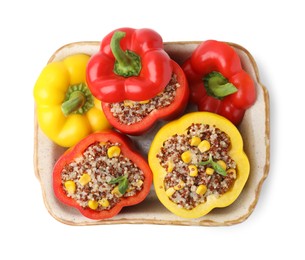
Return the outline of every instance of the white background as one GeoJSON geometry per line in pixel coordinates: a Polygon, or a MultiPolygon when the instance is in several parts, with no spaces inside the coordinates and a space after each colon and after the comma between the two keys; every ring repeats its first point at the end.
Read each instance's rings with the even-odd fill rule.
{"type": "Polygon", "coordinates": [[[31,0],[23,1],[0,1],[1,51],[0,57],[1,71],[0,104],[1,108],[0,147],[1,151],[0,186],[1,209],[0,220],[0,259],[142,259],[148,256],[152,259],[261,259],[282,257],[292,259],[304,259],[304,235],[305,229],[304,200],[305,196],[304,181],[305,172],[304,153],[304,134],[300,124],[304,121],[305,49],[304,33],[305,15],[300,1],[192,1],[134,1],[130,0],[118,1],[35,1],[31,0]],[[65,225],[52,218],[43,203],[40,185],[34,174],[33,165],[33,120],[34,104],[32,92],[34,84],[41,70],[53,52],[63,45],[78,41],[100,41],[103,36],[114,29],[127,26],[137,28],[149,27],[159,32],[165,41],[184,41],[214,39],[238,43],[250,51],[258,65],[262,83],[268,88],[271,108],[271,162],[269,175],[262,188],[261,196],[253,213],[244,223],[227,227],[202,227],[147,225],[116,225],[77,227],[65,225]]]}

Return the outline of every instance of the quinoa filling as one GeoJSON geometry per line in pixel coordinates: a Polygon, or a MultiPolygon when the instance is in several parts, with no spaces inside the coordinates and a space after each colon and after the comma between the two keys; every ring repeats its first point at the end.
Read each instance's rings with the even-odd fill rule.
{"type": "Polygon", "coordinates": [[[220,196],[229,190],[233,185],[237,175],[237,167],[236,163],[228,154],[231,144],[229,136],[224,132],[214,126],[205,124],[192,124],[183,135],[175,135],[165,141],[157,157],[161,165],[167,172],[164,181],[165,192],[170,199],[180,207],[190,210],[202,203],[204,203],[209,195],[220,196]]]}
{"type": "Polygon", "coordinates": [[[115,206],[122,198],[136,195],[143,188],[144,176],[143,172],[130,160],[121,154],[120,144],[108,142],[102,143],[97,142],[91,145],[85,150],[81,156],[65,166],[61,173],[62,179],[62,184],[67,196],[72,198],[81,206],[85,208],[88,207],[94,210],[108,210],[115,206]]]}
{"type": "Polygon", "coordinates": [[[171,79],[167,86],[165,87],[164,91],[159,94],[155,97],[151,99],[142,101],[137,101],[125,100],[124,102],[110,103],[110,110],[116,119],[123,124],[127,125],[131,125],[141,121],[144,118],[154,111],[158,109],[163,108],[168,106],[172,103],[175,98],[177,89],[180,85],[177,80],[177,75],[173,74],[171,79]]]}

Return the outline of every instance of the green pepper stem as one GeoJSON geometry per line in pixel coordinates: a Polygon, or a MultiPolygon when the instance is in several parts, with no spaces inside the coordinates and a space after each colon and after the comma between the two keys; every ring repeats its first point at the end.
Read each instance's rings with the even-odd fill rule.
{"type": "Polygon", "coordinates": [[[126,35],[126,33],[121,31],[117,31],[112,35],[110,46],[113,54],[117,61],[123,66],[128,66],[130,62],[130,59],[121,48],[120,43],[121,39],[123,39],[126,35]]]}
{"type": "Polygon", "coordinates": [[[83,93],[79,91],[76,91],[70,95],[69,99],[63,103],[62,104],[62,111],[64,114],[66,116],[72,113],[77,110],[81,107],[82,107],[85,102],[85,97],[83,93]]]}
{"type": "Polygon", "coordinates": [[[233,84],[228,82],[228,81],[221,73],[213,71],[204,77],[203,82],[204,82],[204,86],[208,94],[209,95],[214,97],[218,99],[221,99],[238,91],[238,90],[233,84]]]}
{"type": "Polygon", "coordinates": [[[86,85],[81,83],[82,84],[76,85],[72,85],[68,88],[65,99],[61,106],[62,111],[65,116],[67,116],[73,113],[80,114],[84,114],[94,106],[94,102],[93,97],[90,91],[86,85]]]}
{"type": "Polygon", "coordinates": [[[139,74],[141,70],[141,64],[140,57],[135,53],[129,50],[123,51],[120,45],[120,43],[121,39],[125,37],[127,33],[120,31],[115,31],[111,39],[110,46],[112,52],[116,60],[114,66],[114,72],[118,75],[126,77],[135,76],[139,75],[139,74]]]}

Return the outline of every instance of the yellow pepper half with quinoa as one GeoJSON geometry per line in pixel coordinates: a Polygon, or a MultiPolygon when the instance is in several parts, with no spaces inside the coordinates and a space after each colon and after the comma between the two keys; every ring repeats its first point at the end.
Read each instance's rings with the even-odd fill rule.
{"type": "Polygon", "coordinates": [[[148,156],[148,161],[153,173],[154,188],[159,199],[164,206],[173,213],[178,216],[186,218],[199,218],[209,213],[212,209],[217,208],[226,207],[234,202],[242,191],[248,178],[250,170],[250,166],[249,161],[243,149],[243,142],[241,134],[235,126],[227,119],[219,115],[208,112],[194,112],[185,115],[179,119],[171,122],[162,127],[155,136],[150,148],[148,156]]]}
{"type": "Polygon", "coordinates": [[[63,147],[70,147],[74,145],[91,133],[100,130],[112,128],[104,115],[101,106],[101,102],[94,98],[86,84],[86,66],[91,56],[84,54],[74,54],[60,61],[54,61],[47,64],[42,71],[38,78],[34,87],[34,96],[36,104],[37,118],[39,126],[44,133],[55,143],[63,147]]]}

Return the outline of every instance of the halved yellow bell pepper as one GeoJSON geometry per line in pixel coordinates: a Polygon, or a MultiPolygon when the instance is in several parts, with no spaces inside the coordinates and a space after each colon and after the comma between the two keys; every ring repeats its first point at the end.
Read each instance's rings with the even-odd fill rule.
{"type": "Polygon", "coordinates": [[[36,104],[37,118],[39,126],[44,133],[55,143],[63,147],[70,147],[74,145],[89,134],[99,130],[112,128],[104,115],[101,106],[101,102],[94,98],[86,84],[86,67],[89,60],[90,56],[83,54],[76,54],[67,57],[61,61],[55,61],[46,65],[39,76],[34,87],[34,96],[36,104]]]}
{"type": "MultiPolygon", "coordinates": [[[[179,119],[171,122],[162,127],[155,136],[150,148],[148,156],[148,161],[153,173],[154,187],[158,198],[167,209],[178,216],[186,218],[196,218],[201,217],[209,213],[214,208],[221,207],[225,207],[233,203],[240,194],[248,178],[250,170],[250,166],[249,161],[243,149],[243,140],[241,135],[238,130],[230,121],[223,117],[213,113],[207,112],[193,112],[183,116],[179,119]],[[164,179],[168,172],[161,164],[157,156],[160,152],[164,142],[175,135],[183,135],[188,127],[189,127],[193,124],[204,124],[214,126],[224,132],[230,137],[231,145],[228,155],[236,162],[236,178],[232,187],[226,192],[218,196],[208,195],[206,200],[195,207],[191,209],[187,209],[180,206],[171,200],[170,198],[175,191],[176,187],[172,188],[166,189],[164,179]]],[[[207,191],[204,185],[200,185],[196,191],[199,195],[207,191]]],[[[192,165],[188,167],[190,176],[198,176],[193,171],[195,167],[192,165]]],[[[210,172],[211,168],[208,169],[210,172]]]]}

